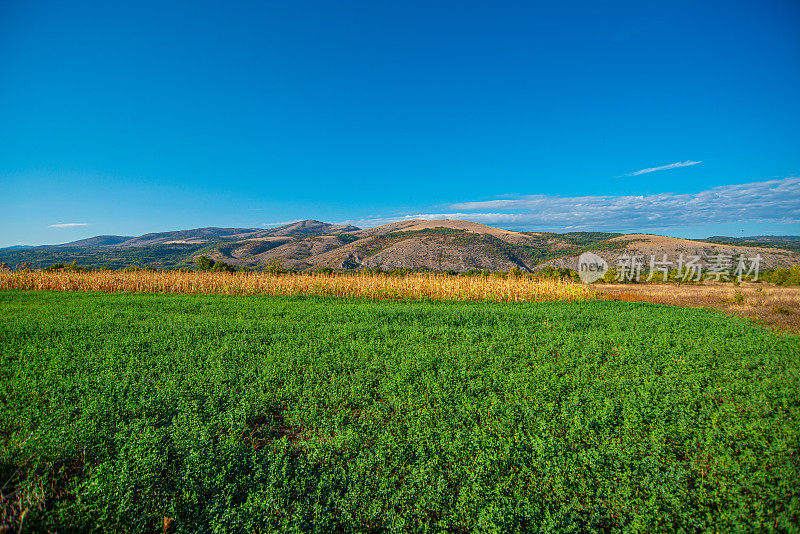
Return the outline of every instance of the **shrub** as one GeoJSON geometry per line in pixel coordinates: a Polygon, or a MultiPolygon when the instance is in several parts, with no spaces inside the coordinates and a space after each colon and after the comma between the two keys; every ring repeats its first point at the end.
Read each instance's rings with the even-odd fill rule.
{"type": "Polygon", "coordinates": [[[230,273],[236,272],[236,267],[230,264],[220,261],[215,261],[213,267],[209,270],[212,272],[232,272],[230,273]]]}
{"type": "Polygon", "coordinates": [[[800,265],[795,265],[790,268],[777,268],[771,271],[765,271],[761,274],[761,278],[765,281],[776,285],[787,286],[795,286],[800,285],[800,265]]]}
{"type": "Polygon", "coordinates": [[[91,271],[91,268],[76,265],[75,261],[69,263],[55,263],[50,266],[43,269],[48,272],[58,271],[79,272],[87,272],[91,271]]]}
{"type": "Polygon", "coordinates": [[[615,268],[612,267],[608,269],[603,278],[603,281],[607,283],[612,283],[616,281],[617,276],[617,272],[615,268]]]}
{"type": "Polygon", "coordinates": [[[287,272],[282,266],[281,259],[277,258],[273,258],[267,263],[266,270],[268,272],[271,274],[281,274],[287,272]]]}
{"type": "Polygon", "coordinates": [[[207,271],[211,270],[215,263],[213,260],[204,255],[202,255],[197,258],[196,262],[197,270],[203,271],[207,271]]]}

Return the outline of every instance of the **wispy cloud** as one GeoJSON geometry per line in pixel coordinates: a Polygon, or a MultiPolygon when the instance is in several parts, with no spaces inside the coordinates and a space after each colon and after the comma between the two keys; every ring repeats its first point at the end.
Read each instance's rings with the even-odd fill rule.
{"type": "Polygon", "coordinates": [[[451,204],[448,211],[358,220],[350,223],[361,226],[372,226],[410,219],[461,219],[519,229],[563,228],[576,230],[589,229],[609,229],[629,231],[739,222],[758,223],[800,224],[800,176],[775,180],[722,186],[696,193],[683,194],[665,193],[649,195],[607,195],[572,197],[538,195],[451,204]]]}
{"type": "Polygon", "coordinates": [[[58,224],[53,224],[49,225],[49,227],[56,228],[64,228],[79,227],[88,226],[91,224],[89,223],[56,223],[58,224]]]}
{"type": "Polygon", "coordinates": [[[678,162],[666,165],[656,167],[641,169],[637,171],[624,175],[625,176],[637,176],[643,174],[654,172],[682,167],[686,167],[696,165],[702,163],[702,161],[688,161],[678,162]]]}

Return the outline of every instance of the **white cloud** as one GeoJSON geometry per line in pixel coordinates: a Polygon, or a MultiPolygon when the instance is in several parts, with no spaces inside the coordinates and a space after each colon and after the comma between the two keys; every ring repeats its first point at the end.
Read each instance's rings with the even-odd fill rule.
{"type": "Polygon", "coordinates": [[[718,187],[697,193],[682,194],[664,193],[649,195],[607,195],[572,197],[533,195],[516,198],[457,203],[448,206],[451,211],[436,213],[424,213],[388,218],[363,219],[351,223],[367,227],[410,219],[463,219],[486,224],[498,224],[510,228],[524,229],[547,228],[640,230],[708,224],[739,223],[761,223],[800,224],[800,176],[782,179],[718,187]]]}
{"type": "Polygon", "coordinates": [[[635,176],[648,173],[659,171],[672,169],[682,167],[686,167],[696,165],[702,163],[702,161],[683,161],[661,166],[649,168],[642,169],[623,176],[635,176]]]}
{"type": "Polygon", "coordinates": [[[64,228],[79,227],[88,226],[91,224],[89,223],[56,223],[58,224],[53,224],[49,225],[49,227],[56,228],[64,228]]]}

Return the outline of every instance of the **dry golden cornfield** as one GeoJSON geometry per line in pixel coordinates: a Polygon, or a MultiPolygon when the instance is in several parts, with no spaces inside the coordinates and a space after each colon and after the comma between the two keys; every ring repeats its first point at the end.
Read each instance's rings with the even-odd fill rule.
{"type": "Polygon", "coordinates": [[[460,277],[437,274],[412,274],[404,276],[390,276],[368,273],[360,273],[341,275],[315,274],[290,274],[158,271],[100,271],[86,272],[37,270],[33,271],[0,271],[0,289],[75,291],[183,293],[237,295],[304,295],[369,298],[374,299],[420,299],[478,301],[571,301],[597,299],[597,292],[584,285],[569,281],[550,279],[483,277],[460,277]]]}

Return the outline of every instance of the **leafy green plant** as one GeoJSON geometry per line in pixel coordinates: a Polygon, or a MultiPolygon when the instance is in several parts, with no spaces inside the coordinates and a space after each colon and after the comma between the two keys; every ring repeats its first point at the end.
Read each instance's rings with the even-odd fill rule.
{"type": "Polygon", "coordinates": [[[557,532],[794,531],[800,526],[798,441],[800,338],[773,334],[742,320],[705,310],[605,301],[569,304],[405,302],[299,298],[1,291],[0,302],[0,471],[5,495],[19,495],[28,505],[24,531],[129,532],[161,531],[166,517],[171,519],[171,532],[364,531],[530,531],[557,532]]]}
{"type": "Polygon", "coordinates": [[[225,262],[211,259],[204,255],[202,255],[197,258],[196,263],[197,270],[201,271],[218,272],[236,272],[236,267],[225,262]]]}

